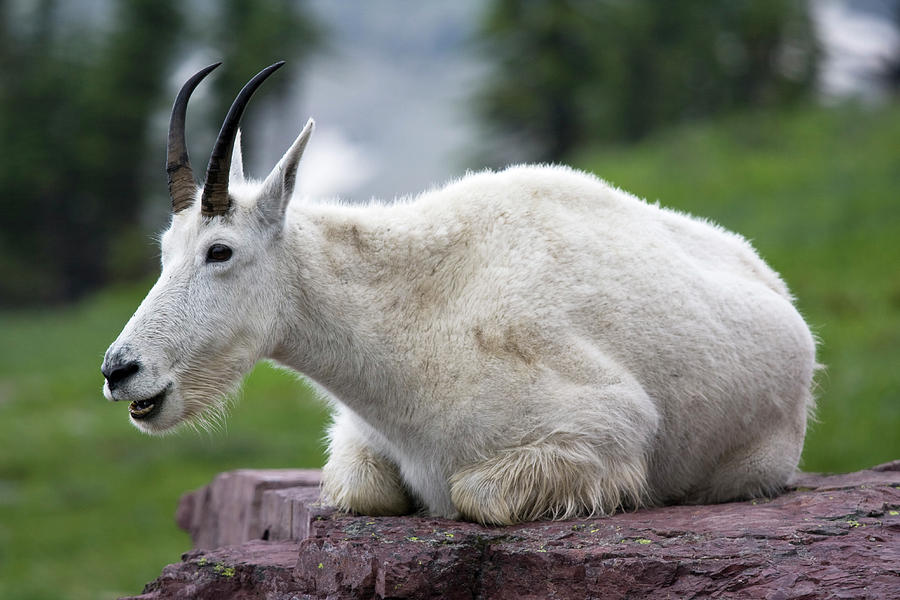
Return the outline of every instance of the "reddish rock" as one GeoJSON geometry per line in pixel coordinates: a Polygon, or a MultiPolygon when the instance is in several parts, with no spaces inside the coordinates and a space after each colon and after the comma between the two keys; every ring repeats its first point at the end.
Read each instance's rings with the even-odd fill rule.
{"type": "MultiPolygon", "coordinates": [[[[266,492],[287,488],[318,489],[320,475],[318,470],[287,469],[259,470],[245,470],[221,473],[208,485],[196,491],[183,495],[176,513],[176,522],[181,528],[190,533],[195,548],[207,549],[236,544],[255,539],[263,539],[266,527],[261,521],[261,510],[266,492]]],[[[265,514],[268,519],[274,518],[269,512],[265,514]]]]}
{"type": "Polygon", "coordinates": [[[227,546],[213,550],[195,550],[182,555],[182,562],[166,566],[163,570],[161,576],[146,586],[140,596],[135,596],[130,600],[190,600],[263,599],[298,598],[299,589],[293,578],[293,570],[297,560],[299,542],[269,542],[254,540],[235,546],[227,546]]]}
{"type": "Polygon", "coordinates": [[[802,474],[793,490],[777,498],[716,505],[661,507],[588,520],[531,523],[512,527],[488,528],[469,523],[412,517],[354,517],[317,505],[317,477],[310,471],[241,471],[219,475],[211,485],[183,497],[178,522],[190,531],[198,547],[226,539],[238,545],[188,552],[181,562],[170,566],[136,598],[258,598],[262,599],[399,598],[899,598],[900,589],[900,460],[867,471],[833,476],[802,474]],[[281,486],[293,477],[301,483],[281,486]]]}

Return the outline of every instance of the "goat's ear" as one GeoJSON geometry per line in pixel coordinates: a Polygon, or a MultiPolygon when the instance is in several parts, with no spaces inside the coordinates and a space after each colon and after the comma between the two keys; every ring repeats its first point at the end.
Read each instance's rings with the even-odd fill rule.
{"type": "Polygon", "coordinates": [[[259,203],[259,207],[266,221],[273,224],[282,222],[286,209],[294,190],[298,165],[307,144],[315,128],[314,119],[309,119],[302,131],[285,154],[264,181],[259,203]]]}
{"type": "Polygon", "coordinates": [[[240,129],[238,129],[233,148],[232,159],[230,167],[229,181],[236,183],[244,183],[244,175],[242,162],[241,139],[241,134],[240,129]]]}

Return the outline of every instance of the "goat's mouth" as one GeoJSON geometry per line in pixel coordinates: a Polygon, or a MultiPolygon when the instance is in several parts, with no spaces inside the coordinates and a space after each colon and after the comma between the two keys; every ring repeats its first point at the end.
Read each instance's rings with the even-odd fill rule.
{"type": "Polygon", "coordinates": [[[168,389],[164,389],[162,392],[148,399],[132,401],[129,406],[129,412],[132,419],[139,420],[147,419],[155,415],[160,411],[165,399],[168,389]]]}

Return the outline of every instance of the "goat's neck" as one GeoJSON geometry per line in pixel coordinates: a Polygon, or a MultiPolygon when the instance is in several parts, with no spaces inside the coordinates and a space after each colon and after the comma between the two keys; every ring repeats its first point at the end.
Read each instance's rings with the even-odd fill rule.
{"type": "Polygon", "coordinates": [[[385,235],[385,228],[374,224],[370,214],[364,224],[356,218],[363,209],[333,207],[293,214],[285,233],[283,280],[279,283],[284,292],[284,301],[272,358],[308,376],[369,421],[390,412],[394,404],[406,401],[404,390],[410,389],[409,374],[401,368],[398,354],[403,350],[392,346],[386,331],[392,327],[390,320],[400,317],[385,310],[387,297],[402,294],[402,285],[392,279],[402,276],[398,269],[402,257],[391,255],[396,250],[385,235]]]}

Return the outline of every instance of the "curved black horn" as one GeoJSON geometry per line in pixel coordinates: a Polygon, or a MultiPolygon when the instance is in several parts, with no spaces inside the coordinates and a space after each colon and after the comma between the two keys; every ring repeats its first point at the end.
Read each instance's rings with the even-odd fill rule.
{"type": "Polygon", "coordinates": [[[229,175],[234,142],[242,114],[251,96],[267,77],[283,65],[285,61],[280,61],[262,70],[247,83],[234,101],[229,110],[221,128],[207,167],[206,178],[201,199],[201,211],[204,216],[212,217],[226,214],[230,208],[230,200],[228,194],[229,175]]]}
{"type": "Polygon", "coordinates": [[[197,185],[193,175],[185,139],[185,119],[187,106],[190,96],[198,84],[213,70],[222,63],[218,62],[205,68],[193,75],[182,87],[174,103],[170,120],[167,147],[167,161],[166,168],[169,192],[172,202],[172,209],[174,213],[178,213],[192,204],[196,195],[197,185]]]}

